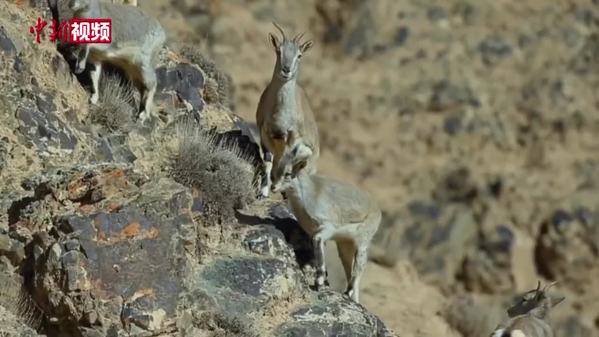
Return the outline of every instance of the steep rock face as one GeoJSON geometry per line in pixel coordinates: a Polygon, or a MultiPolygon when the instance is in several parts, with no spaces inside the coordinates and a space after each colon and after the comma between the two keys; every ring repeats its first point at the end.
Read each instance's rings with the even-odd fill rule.
{"type": "Polygon", "coordinates": [[[275,334],[278,336],[320,336],[324,337],[329,336],[372,336],[389,337],[393,335],[376,316],[365,314],[365,309],[346,297],[334,292],[326,292],[317,296],[313,304],[301,307],[291,313],[291,320],[278,328],[275,334]]]}
{"type": "MultiPolygon", "coordinates": [[[[323,149],[318,171],[354,183],[372,192],[384,208],[384,225],[378,235],[373,257],[390,266],[408,258],[427,281],[448,292],[494,298],[496,306],[505,307],[514,294],[535,287],[537,279],[560,280],[555,290],[569,298],[553,312],[558,336],[570,336],[565,331],[590,331],[597,336],[597,293],[595,227],[588,214],[596,214],[596,197],[599,184],[597,95],[599,38],[597,32],[599,9],[594,1],[546,2],[526,2],[510,0],[500,2],[383,0],[377,1],[319,0],[297,2],[261,0],[249,1],[176,1],[175,6],[155,11],[177,19],[163,20],[187,42],[202,44],[234,75],[238,112],[251,120],[261,91],[270,79],[276,55],[265,41],[268,33],[277,33],[270,21],[276,21],[291,35],[305,31],[316,44],[302,59],[300,82],[307,92],[318,121],[323,149]],[[431,216],[414,213],[414,205],[421,205],[431,216]],[[589,203],[572,202],[586,193],[589,203]],[[203,31],[206,38],[195,36],[194,31],[203,31]]],[[[386,303],[377,300],[397,290],[391,287],[366,293],[364,298],[378,301],[369,309],[383,313],[400,307],[391,295],[386,303]]],[[[386,320],[398,324],[397,330],[402,332],[405,325],[401,318],[386,320]]]]}
{"type": "MultiPolygon", "coordinates": [[[[231,142],[246,152],[249,163],[257,164],[256,145],[244,121],[228,112],[226,83],[214,83],[228,78],[208,64],[197,64],[166,49],[162,52],[158,69],[159,91],[156,96],[158,119],[146,126],[131,122],[114,129],[108,128],[90,115],[109,111],[87,104],[89,93],[85,76],[73,77],[69,71],[73,60],[58,53],[53,45],[45,41],[38,45],[21,27],[30,26],[41,12],[16,4],[2,2],[0,6],[0,60],[4,66],[0,76],[0,122],[0,270],[16,277],[39,318],[39,332],[51,336],[264,336],[285,336],[317,332],[324,335],[394,336],[377,317],[337,292],[312,292],[300,267],[310,261],[311,248],[308,240],[290,216],[278,202],[257,203],[243,210],[245,215],[222,223],[208,222],[202,206],[202,197],[168,177],[166,167],[178,121],[194,119],[193,125],[218,131],[217,142],[231,142]]],[[[6,295],[0,290],[0,313],[11,312],[1,317],[0,332],[13,336],[36,336],[35,331],[27,327],[23,312],[2,305],[6,295]]],[[[134,103],[123,99],[124,105],[115,107],[133,116],[134,103]]],[[[107,69],[110,76],[119,76],[118,69],[107,69]]],[[[44,10],[44,4],[36,1],[35,6],[44,10]]]]}
{"type": "MultiPolygon", "coordinates": [[[[185,267],[184,246],[187,241],[193,243],[193,223],[190,212],[191,196],[183,187],[172,182],[161,180],[151,184],[140,185],[134,174],[118,167],[95,170],[86,170],[50,179],[44,183],[53,186],[48,192],[52,195],[67,195],[66,201],[49,197],[40,202],[43,206],[35,208],[30,215],[35,218],[52,218],[53,233],[35,232],[31,249],[38,254],[33,260],[34,276],[31,286],[39,303],[44,303],[46,314],[55,325],[59,333],[88,335],[114,333],[125,330],[136,334],[140,330],[158,331],[169,325],[164,321],[175,314],[177,294],[183,290],[183,280],[176,275],[183,275],[185,267]],[[36,210],[47,210],[53,202],[78,202],[80,208],[62,213],[60,207],[54,215],[36,214],[36,210]],[[127,196],[132,197],[132,201],[126,202],[120,198],[127,196]]],[[[13,226],[31,228],[37,227],[30,222],[25,226],[20,218],[13,226]]],[[[34,189],[44,188],[36,185],[34,189]]]]}
{"type": "MultiPolygon", "coordinates": [[[[105,162],[132,163],[137,160],[148,160],[148,147],[155,147],[154,143],[148,141],[151,128],[160,123],[157,119],[150,126],[141,126],[133,122],[137,104],[124,94],[122,98],[117,92],[127,90],[126,84],[100,94],[100,102],[96,107],[88,104],[90,85],[88,73],[76,76],[71,73],[74,62],[71,54],[58,52],[55,44],[48,41],[49,25],[43,31],[40,45],[34,42],[35,37],[25,27],[33,26],[38,17],[49,22],[51,18],[25,7],[3,2],[1,19],[4,27],[0,33],[3,48],[0,57],[2,68],[0,75],[2,107],[3,114],[0,147],[1,175],[19,177],[48,165],[60,165],[65,159],[83,162],[105,162]],[[103,125],[93,125],[92,121],[101,120],[113,124],[120,117],[126,125],[119,125],[119,130],[109,130],[103,125]]],[[[160,56],[158,68],[158,89],[155,102],[161,112],[157,117],[171,121],[190,116],[198,121],[205,104],[202,98],[205,80],[204,73],[198,65],[165,50],[160,56]]],[[[111,78],[122,76],[118,70],[107,66],[107,72],[101,80],[101,90],[111,78]]],[[[226,119],[231,126],[231,118],[224,115],[216,117],[217,121],[226,119]]],[[[134,90],[134,96],[139,94],[134,90]]]]}
{"type": "Polygon", "coordinates": [[[286,243],[284,234],[272,227],[256,224],[232,224],[227,230],[207,226],[208,236],[200,235],[202,230],[194,219],[198,214],[192,211],[193,199],[189,190],[169,179],[147,179],[130,167],[112,164],[101,164],[46,171],[24,183],[32,194],[13,202],[10,231],[20,238],[30,254],[18,265],[28,276],[25,285],[43,311],[45,319],[45,332],[49,335],[93,336],[156,333],[172,334],[200,327],[200,321],[183,319],[192,311],[205,311],[237,318],[247,333],[266,333],[278,336],[313,335],[329,336],[334,335],[392,336],[379,319],[337,292],[314,293],[308,289],[292,248],[286,243]],[[207,241],[216,234],[224,235],[227,239],[214,245],[207,241]],[[250,317],[272,316],[263,323],[250,317]]]}

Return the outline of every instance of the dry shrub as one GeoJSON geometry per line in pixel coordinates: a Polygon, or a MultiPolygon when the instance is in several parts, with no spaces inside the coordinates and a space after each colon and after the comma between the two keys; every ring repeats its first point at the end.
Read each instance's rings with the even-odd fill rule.
{"type": "Polygon", "coordinates": [[[170,173],[174,180],[182,184],[199,190],[202,195],[207,215],[221,219],[233,216],[235,209],[243,208],[254,200],[256,194],[255,173],[254,167],[249,163],[249,156],[245,153],[234,143],[227,141],[214,132],[206,131],[200,129],[187,120],[178,126],[177,131],[178,148],[176,152],[170,159],[170,173]]]}
{"type": "Polygon", "coordinates": [[[235,317],[221,313],[205,311],[197,314],[195,321],[199,323],[198,327],[202,330],[212,332],[206,336],[215,337],[257,337],[258,335],[246,324],[236,317],[235,317]]]}
{"type": "Polygon", "coordinates": [[[4,307],[7,311],[11,313],[22,323],[36,330],[40,327],[43,315],[42,311],[32,299],[19,282],[9,275],[1,274],[0,277],[0,306],[4,307]]]}
{"type": "Polygon", "coordinates": [[[132,87],[128,83],[115,76],[102,76],[99,88],[99,98],[98,103],[94,105],[90,105],[90,119],[92,123],[100,125],[109,132],[124,131],[131,122],[135,109],[131,102],[134,102],[132,87]]]}

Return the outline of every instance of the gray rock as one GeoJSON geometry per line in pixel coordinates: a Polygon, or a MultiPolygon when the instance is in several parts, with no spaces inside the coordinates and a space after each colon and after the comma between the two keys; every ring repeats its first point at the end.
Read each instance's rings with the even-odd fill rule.
{"type": "Polygon", "coordinates": [[[257,337],[263,335],[255,331],[250,325],[245,323],[238,317],[227,313],[211,311],[197,311],[193,311],[184,313],[178,324],[178,329],[181,336],[186,337],[202,336],[206,335],[213,336],[250,337],[257,337]]]}
{"type": "Polygon", "coordinates": [[[28,0],[29,4],[37,10],[42,12],[42,17],[45,18],[50,18],[52,17],[51,12],[49,5],[49,0],[28,0]]]}
{"type": "MultiPolygon", "coordinates": [[[[596,202],[592,197],[583,194],[577,197],[583,199],[583,203],[576,203],[568,208],[556,209],[548,220],[544,222],[538,237],[535,255],[538,267],[543,274],[550,279],[561,280],[573,283],[584,283],[589,282],[590,271],[597,268],[596,262],[599,257],[599,204],[591,205],[596,202]]],[[[578,198],[574,195],[573,199],[578,198]]]]}
{"type": "Polygon", "coordinates": [[[456,135],[461,131],[463,127],[461,118],[456,116],[449,116],[444,119],[443,128],[446,133],[452,136],[456,135]]]}
{"type": "Polygon", "coordinates": [[[461,2],[456,3],[451,10],[453,14],[460,16],[465,23],[470,25],[475,23],[475,21],[480,15],[479,10],[475,7],[473,3],[463,1],[459,1],[461,2]]]}
{"type": "Polygon", "coordinates": [[[448,172],[433,192],[433,196],[439,203],[456,202],[465,203],[467,204],[472,202],[478,195],[478,189],[476,185],[472,180],[470,176],[470,170],[466,167],[458,167],[448,172]]]}
{"type": "Polygon", "coordinates": [[[0,191],[0,230],[9,231],[9,224],[14,222],[18,214],[20,207],[18,202],[22,200],[26,200],[31,197],[31,193],[29,193],[22,191],[16,191],[12,190],[8,191],[2,190],[4,191],[0,191]]]}
{"type": "Polygon", "coordinates": [[[430,201],[416,200],[409,203],[406,209],[396,213],[384,213],[382,223],[373,241],[373,246],[370,253],[372,259],[386,266],[392,266],[401,258],[409,258],[419,272],[423,279],[442,287],[452,284],[461,271],[464,263],[478,240],[478,230],[473,211],[471,207],[460,203],[446,202],[441,203],[430,201]]]}
{"type": "Polygon", "coordinates": [[[245,247],[251,254],[243,254],[244,250],[235,250],[241,255],[214,255],[199,266],[196,254],[205,249],[198,240],[198,230],[192,218],[193,198],[188,190],[168,179],[148,180],[125,165],[104,164],[51,169],[29,179],[21,185],[32,193],[10,195],[11,235],[31,248],[31,257],[23,261],[24,268],[34,275],[29,284],[36,302],[41,304],[48,318],[45,328],[50,335],[116,336],[128,334],[151,334],[160,331],[173,331],[175,323],[191,335],[214,328],[226,331],[244,331],[238,335],[252,336],[247,314],[260,314],[267,307],[283,298],[306,294],[305,307],[324,312],[334,323],[330,328],[320,322],[312,322],[313,329],[300,322],[310,320],[298,310],[280,330],[287,335],[295,330],[324,331],[329,335],[348,335],[355,331],[358,336],[373,333],[384,337],[387,331],[379,320],[339,293],[323,294],[309,292],[293,252],[286,239],[300,233],[290,233],[289,229],[302,232],[291,215],[281,206],[272,209],[270,218],[249,228],[229,228],[240,231],[229,244],[245,247]],[[208,326],[199,323],[203,316],[192,318],[189,326],[182,322],[181,307],[186,311],[224,313],[241,320],[217,319],[208,326]],[[353,315],[347,321],[334,322],[334,314],[345,312],[353,315]],[[52,222],[52,233],[36,223],[41,219],[52,222]],[[24,223],[33,230],[33,234],[22,233],[24,223]],[[287,233],[280,232],[279,227],[287,227],[287,233]]]}
{"type": "Polygon", "coordinates": [[[274,259],[260,260],[249,258],[239,258],[237,259],[228,259],[220,260],[209,266],[206,269],[202,274],[203,279],[210,282],[217,282],[217,286],[245,295],[253,297],[258,297],[265,293],[263,287],[268,281],[273,279],[277,274],[286,267],[282,261],[274,259]]]}
{"type": "Polygon", "coordinates": [[[286,240],[291,246],[294,252],[298,262],[301,268],[308,264],[311,264],[314,258],[314,251],[310,237],[304,232],[294,216],[290,213],[288,209],[282,205],[276,205],[271,208],[269,212],[274,221],[275,227],[284,234],[286,240]]]}
{"type": "Polygon", "coordinates": [[[440,6],[432,6],[432,7],[428,9],[427,14],[428,19],[433,22],[437,22],[448,18],[448,13],[446,9],[440,6]]]}
{"type": "Polygon", "coordinates": [[[9,150],[8,143],[8,139],[4,138],[0,139],[0,173],[6,166],[6,164],[8,160],[9,150]]]}
{"type": "Polygon", "coordinates": [[[354,27],[350,30],[347,38],[344,44],[344,50],[347,55],[363,57],[369,54],[372,47],[370,42],[369,35],[372,34],[374,22],[371,14],[366,5],[361,7],[360,14],[357,15],[357,22],[354,27]]]}
{"type": "Polygon", "coordinates": [[[104,162],[127,163],[133,163],[137,158],[129,148],[126,142],[126,135],[118,134],[112,134],[97,140],[96,156],[99,161],[104,162]]]}
{"type": "Polygon", "coordinates": [[[479,44],[478,49],[481,54],[482,59],[484,63],[488,65],[492,65],[498,62],[499,60],[509,56],[512,54],[512,48],[502,37],[498,36],[490,36],[482,40],[479,44]]]}
{"type": "Polygon", "coordinates": [[[436,111],[441,111],[463,106],[468,106],[476,108],[480,106],[480,103],[478,98],[472,90],[467,85],[457,85],[446,80],[442,80],[434,84],[432,90],[432,94],[429,101],[429,109],[436,111]]]}
{"type": "MultiPolygon", "coordinates": [[[[117,166],[104,165],[82,170],[54,171],[32,181],[33,189],[39,190],[40,186],[63,198],[63,202],[80,202],[84,207],[74,214],[66,210],[54,214],[55,226],[59,234],[58,239],[50,236],[34,240],[34,248],[38,246],[42,253],[35,255],[34,265],[29,267],[36,270],[33,286],[37,301],[45,304],[45,311],[57,322],[49,327],[53,333],[76,333],[88,336],[104,335],[110,330],[137,333],[162,329],[168,318],[173,319],[178,303],[178,294],[183,291],[183,279],[179,276],[188,268],[185,253],[186,249],[195,250],[195,240],[190,210],[191,204],[191,193],[180,185],[165,179],[139,186],[136,175],[117,166]]],[[[44,212],[48,204],[59,200],[47,200],[45,206],[35,208],[34,212],[44,212]]]]}
{"type": "Polygon", "coordinates": [[[221,70],[216,64],[216,63],[204,55],[202,51],[194,45],[188,45],[190,46],[185,46],[179,50],[181,54],[194,64],[200,67],[204,76],[204,88],[203,93],[204,101],[209,104],[217,104],[228,107],[233,111],[235,110],[234,98],[235,90],[232,78],[229,74],[221,70]]]}
{"type": "Polygon", "coordinates": [[[9,259],[13,266],[19,266],[21,262],[25,259],[25,247],[23,243],[16,240],[10,237],[8,233],[0,229],[0,256],[5,256],[9,259]]]}
{"type": "Polygon", "coordinates": [[[448,280],[454,278],[459,270],[466,256],[476,239],[477,229],[472,210],[468,207],[457,204],[451,204],[438,208],[426,207],[416,208],[412,203],[412,214],[406,219],[401,219],[407,226],[401,235],[401,239],[396,249],[400,249],[405,255],[409,256],[419,272],[423,275],[423,278],[442,285],[449,284],[448,280]]]}
{"type": "Polygon", "coordinates": [[[576,8],[574,12],[576,20],[586,25],[587,26],[592,26],[594,22],[595,23],[597,19],[594,14],[593,11],[587,8],[576,8]]]}
{"type": "Polygon", "coordinates": [[[397,30],[393,38],[393,45],[397,47],[399,47],[405,44],[408,39],[410,35],[410,31],[409,27],[405,26],[400,26],[397,30]]]}
{"type": "Polygon", "coordinates": [[[297,267],[279,259],[272,258],[239,257],[237,258],[227,258],[216,260],[205,268],[202,272],[200,285],[214,300],[216,304],[222,311],[239,315],[245,314],[257,310],[274,296],[284,296],[300,285],[300,276],[297,267]]]}
{"type": "Polygon", "coordinates": [[[376,316],[368,313],[361,305],[354,302],[344,295],[335,292],[327,291],[316,294],[317,299],[310,305],[302,307],[293,312],[289,320],[278,327],[275,331],[274,336],[281,337],[348,337],[352,336],[375,337],[389,337],[393,335],[376,316]]]}
{"type": "Polygon", "coordinates": [[[291,251],[282,232],[278,230],[272,225],[256,225],[244,237],[243,241],[248,249],[252,252],[257,254],[275,257],[280,256],[278,257],[288,256],[294,259],[294,256],[289,256],[291,251]]]}
{"type": "Polygon", "coordinates": [[[515,235],[510,227],[503,225],[498,225],[489,233],[484,233],[475,250],[470,251],[464,262],[460,276],[468,290],[477,292],[496,293],[500,293],[514,288],[512,269],[512,251],[515,241],[515,235]]]}
{"type": "Polygon", "coordinates": [[[588,36],[585,43],[575,55],[570,62],[570,66],[573,71],[580,75],[587,75],[591,73],[596,70],[599,65],[599,33],[593,33],[588,36]]]}
{"type": "Polygon", "coordinates": [[[58,149],[62,149],[73,150],[78,142],[70,128],[61,120],[56,115],[55,107],[48,101],[38,96],[38,108],[30,107],[22,107],[17,110],[17,117],[20,122],[19,131],[41,151],[46,151],[51,147],[58,149]]]}
{"type": "Polygon", "coordinates": [[[64,243],[64,246],[67,251],[78,251],[82,248],[81,247],[79,240],[75,239],[71,239],[73,240],[69,240],[64,243]]]}
{"type": "Polygon", "coordinates": [[[201,95],[205,82],[204,76],[197,65],[181,63],[172,68],[165,66],[159,67],[156,72],[158,83],[157,91],[158,93],[157,97],[159,101],[161,100],[168,104],[168,97],[172,101],[173,96],[179,100],[186,102],[191,105],[192,109],[191,113],[195,116],[199,116],[199,114],[203,109],[205,103],[201,95]]]}
{"type": "Polygon", "coordinates": [[[0,27],[0,51],[1,51],[7,54],[16,54],[17,51],[15,45],[7,34],[4,28],[5,27],[0,27]]]}
{"type": "Polygon", "coordinates": [[[436,220],[440,217],[442,212],[440,207],[437,203],[418,200],[408,203],[408,209],[411,215],[416,218],[421,218],[425,219],[436,220]]]}

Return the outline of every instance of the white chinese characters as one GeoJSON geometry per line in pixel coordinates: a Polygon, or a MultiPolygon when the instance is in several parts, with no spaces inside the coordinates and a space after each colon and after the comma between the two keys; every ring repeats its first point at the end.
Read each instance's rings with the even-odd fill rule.
{"type": "Polygon", "coordinates": [[[110,43],[112,34],[111,25],[111,19],[71,19],[70,24],[70,41],[73,43],[110,43]]]}

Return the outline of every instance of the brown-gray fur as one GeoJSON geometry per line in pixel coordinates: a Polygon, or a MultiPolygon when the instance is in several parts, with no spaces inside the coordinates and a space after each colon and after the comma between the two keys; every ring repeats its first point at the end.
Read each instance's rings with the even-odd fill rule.
{"type": "Polygon", "coordinates": [[[296,36],[291,40],[286,37],[284,32],[276,23],[275,25],[282,35],[282,41],[272,34],[268,34],[277,57],[271,81],[261,95],[256,114],[257,126],[259,130],[264,163],[264,179],[261,190],[262,197],[268,196],[273,180],[278,177],[272,175],[277,173],[277,168],[280,160],[287,149],[295,144],[298,138],[302,138],[304,142],[313,152],[306,168],[310,173],[315,173],[320,150],[318,130],[316,122],[306,94],[302,88],[297,82],[301,56],[311,48],[312,41],[301,42],[302,34],[296,36]]]}
{"type": "Polygon", "coordinates": [[[324,245],[326,241],[333,240],[337,243],[339,255],[343,265],[348,285],[346,292],[354,301],[359,302],[359,283],[367,262],[369,246],[373,237],[377,230],[381,220],[381,210],[371,195],[352,185],[327,177],[309,173],[305,168],[312,155],[310,148],[300,139],[296,145],[284,154],[280,163],[283,177],[277,184],[273,184],[273,192],[283,192],[288,200],[290,208],[302,228],[313,240],[317,268],[316,287],[321,288],[325,283],[326,268],[324,257],[324,245]]]}
{"type": "Polygon", "coordinates": [[[156,90],[157,82],[155,70],[157,53],[163,45],[166,39],[166,34],[158,21],[145,15],[141,10],[134,6],[118,4],[96,0],[70,0],[68,5],[74,18],[110,18],[112,22],[112,42],[108,44],[86,44],[80,48],[75,71],[79,73],[84,70],[87,62],[93,64],[94,68],[90,73],[94,92],[90,98],[91,104],[96,104],[98,100],[98,85],[102,67],[102,63],[106,62],[121,68],[136,88],[140,91],[141,99],[139,110],[139,117],[141,121],[149,118],[152,112],[154,95],[156,90]]]}

